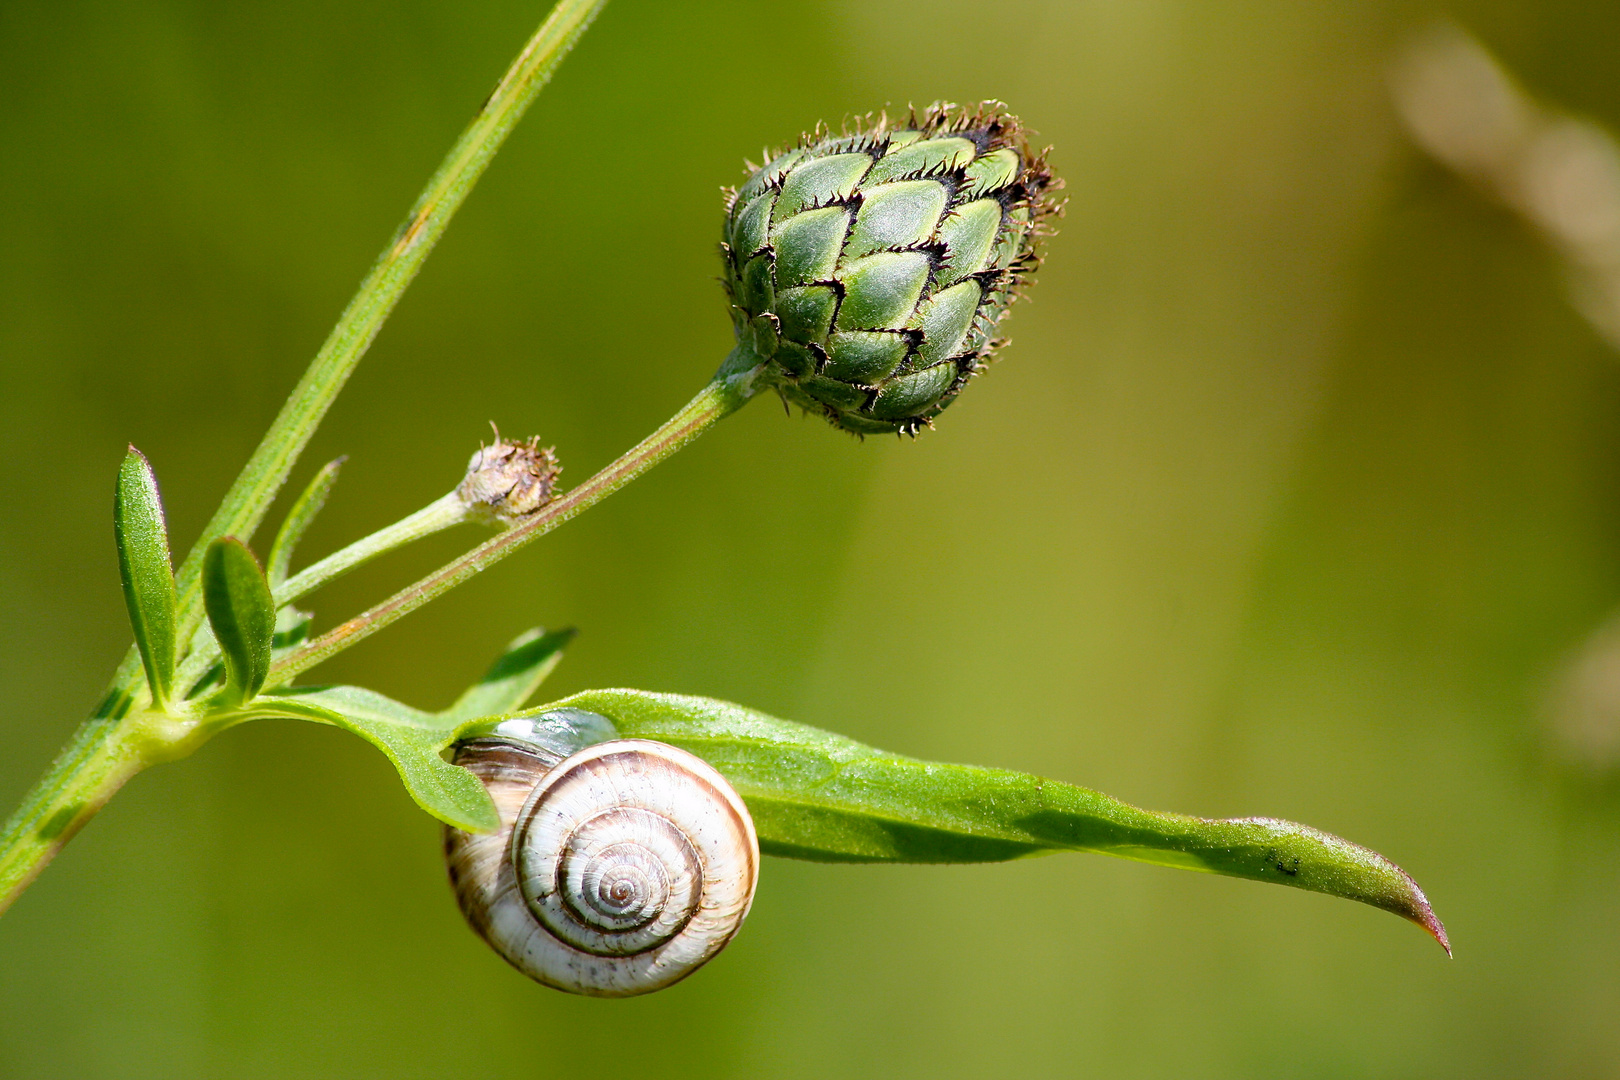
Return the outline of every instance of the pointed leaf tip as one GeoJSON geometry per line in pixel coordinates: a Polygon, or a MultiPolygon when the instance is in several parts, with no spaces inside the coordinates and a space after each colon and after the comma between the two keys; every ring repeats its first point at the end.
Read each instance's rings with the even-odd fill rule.
{"type": "MultiPolygon", "coordinates": [[[[1447,934],[1420,886],[1401,867],[1377,852],[1321,830],[1280,819],[1260,817],[1222,820],[1200,819],[1203,845],[1209,848],[1200,855],[1217,872],[1259,880],[1265,880],[1361,902],[1396,914],[1423,928],[1451,956],[1447,934]]],[[[1142,861],[1157,861],[1148,855],[1142,861]]]]}
{"type": "Polygon", "coordinates": [[[470,688],[449,708],[440,714],[443,718],[460,722],[482,717],[499,715],[520,710],[560,661],[563,650],[578,633],[572,627],[550,632],[536,627],[512,641],[479,682],[470,688]]]}
{"type": "Polygon", "coordinates": [[[1448,958],[1452,958],[1454,954],[1450,945],[1448,936],[1443,924],[1431,910],[1426,911],[1424,920],[1421,924],[1444,950],[1448,958]]]}
{"type": "Polygon", "coordinates": [[[276,613],[268,583],[251,551],[235,537],[223,537],[210,544],[203,562],[204,607],[225,662],[227,693],[241,703],[252,699],[263,685],[271,664],[276,613]]]}
{"type": "Polygon", "coordinates": [[[1360,900],[1398,915],[1419,926],[1439,944],[1449,958],[1453,955],[1446,929],[1435,913],[1424,892],[1412,877],[1397,865],[1375,852],[1333,837],[1335,842],[1363,853],[1389,872],[1391,887],[1382,898],[1345,893],[1336,893],[1351,899],[1360,900]]]}
{"type": "Polygon", "coordinates": [[[1449,959],[1454,956],[1445,927],[1433,910],[1423,891],[1410,876],[1401,871],[1409,884],[1413,901],[1410,911],[1400,913],[1422,928],[1442,947],[1449,959]]]}
{"type": "Polygon", "coordinates": [[[292,554],[304,535],[324,506],[342,466],[346,460],[346,455],[333,460],[321,468],[289,510],[272,543],[266,562],[266,576],[272,588],[279,588],[288,576],[292,554]]]}
{"type": "Polygon", "coordinates": [[[164,708],[170,699],[177,652],[177,600],[166,528],[158,485],[148,460],[133,446],[129,446],[119,471],[114,510],[115,538],[118,550],[121,582],[132,627],[155,706],[164,708]]]}

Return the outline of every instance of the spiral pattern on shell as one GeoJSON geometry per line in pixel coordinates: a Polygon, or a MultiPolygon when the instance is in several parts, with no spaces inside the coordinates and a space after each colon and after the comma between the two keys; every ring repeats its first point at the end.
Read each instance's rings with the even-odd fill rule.
{"type": "Polygon", "coordinates": [[[738,929],[752,901],[760,857],[753,825],[739,796],[718,772],[694,755],[662,743],[630,739],[597,743],[562,759],[543,747],[501,739],[482,739],[464,743],[456,758],[483,781],[500,811],[502,829],[486,836],[447,829],[446,850],[452,884],[468,921],[502,957],[535,980],[566,991],[598,996],[627,996],[649,992],[677,982],[720,950],[738,929]]]}

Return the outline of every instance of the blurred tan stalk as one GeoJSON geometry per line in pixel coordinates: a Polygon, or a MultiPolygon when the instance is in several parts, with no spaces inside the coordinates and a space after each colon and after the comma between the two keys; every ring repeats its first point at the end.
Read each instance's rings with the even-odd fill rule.
{"type": "MultiPolygon", "coordinates": [[[[1611,345],[1620,350],[1620,143],[1605,129],[1533,99],[1478,41],[1453,24],[1440,24],[1412,41],[1399,60],[1392,74],[1392,95],[1407,132],[1419,147],[1521,215],[1561,253],[1568,273],[1573,304],[1611,345]]],[[[1557,756],[1599,773],[1620,767],[1620,615],[1619,611],[1600,624],[1557,673],[1543,709],[1557,756]]]]}
{"type": "Polygon", "coordinates": [[[1418,146],[1522,215],[1560,251],[1567,262],[1576,306],[1610,343],[1620,349],[1620,146],[1611,134],[1590,121],[1576,118],[1532,99],[1480,43],[1455,26],[1442,24],[1413,41],[1395,67],[1392,82],[1394,101],[1407,130],[1418,146]]]}

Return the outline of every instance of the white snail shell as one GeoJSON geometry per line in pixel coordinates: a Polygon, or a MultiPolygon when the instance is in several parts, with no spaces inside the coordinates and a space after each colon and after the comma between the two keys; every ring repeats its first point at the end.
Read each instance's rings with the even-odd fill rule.
{"type": "Polygon", "coordinates": [[[739,927],[753,900],[760,856],[754,827],[740,796],[714,768],[688,752],[655,741],[623,739],[597,743],[564,757],[544,746],[495,737],[462,743],[456,758],[486,785],[500,814],[501,829],[487,836],[446,829],[446,856],[452,885],[468,922],[508,962],[537,981],[562,990],[597,996],[629,996],[657,990],[681,979],[722,949],[739,927]]]}

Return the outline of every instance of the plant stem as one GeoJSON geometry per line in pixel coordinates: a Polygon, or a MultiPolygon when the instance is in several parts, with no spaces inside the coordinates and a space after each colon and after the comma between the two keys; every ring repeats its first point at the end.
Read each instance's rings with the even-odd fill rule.
{"type": "MultiPolygon", "coordinates": [[[[452,491],[412,514],[377,531],[318,561],[285,581],[272,592],[276,608],[293,602],[365,563],[405,545],[465,522],[470,518],[467,507],[456,491],[452,491]]],[[[211,635],[199,632],[195,637],[188,655],[175,676],[175,683],[181,696],[189,695],[219,657],[219,649],[211,635]]]]}
{"type": "Polygon", "coordinates": [[[103,716],[86,722],[29,794],[0,837],[0,913],[4,912],[58,851],[129,778],[168,753],[151,754],[155,744],[149,737],[153,719],[166,720],[157,714],[138,712],[125,716],[103,716]]]}
{"type": "Polygon", "coordinates": [[[178,640],[187,642],[202,620],[201,585],[202,556],[213,539],[230,534],[246,541],[253,533],[322,418],[454,215],[525,110],[607,0],[561,0],[522,50],[425,187],[390,244],[376,262],[176,575],[179,594],[178,640]]]}
{"type": "MultiPolygon", "coordinates": [[[[212,541],[227,534],[250,539],[324,415],[454,215],[524,112],[607,0],[560,0],[519,54],[428,183],[390,243],[378,259],[178,571],[177,641],[192,642],[203,621],[201,578],[203,556],[212,541]]],[[[126,654],[95,717],[85,722],[0,833],[0,913],[6,908],[69,839],[130,776],[154,762],[191,752],[205,727],[196,723],[129,710],[132,700],[146,695],[139,656],[133,646],[126,654]]]]}
{"type": "Polygon", "coordinates": [[[271,667],[270,685],[283,684],[295,675],[353,645],[427,603],[596,504],[683,447],[752,398],[759,369],[750,365],[754,357],[739,350],[710,384],[659,429],[580,486],[549,503],[529,518],[374,607],[314,640],[271,667]]]}
{"type": "Polygon", "coordinates": [[[9,822],[0,843],[0,912],[4,912],[58,851],[136,770],[125,763],[116,739],[110,737],[119,724],[117,720],[99,719],[84,724],[9,822]]]}
{"type": "Polygon", "coordinates": [[[278,607],[295,601],[355,568],[395,549],[467,521],[469,517],[467,506],[455,490],[410,515],[320,560],[289,578],[274,590],[274,600],[278,607]]]}

